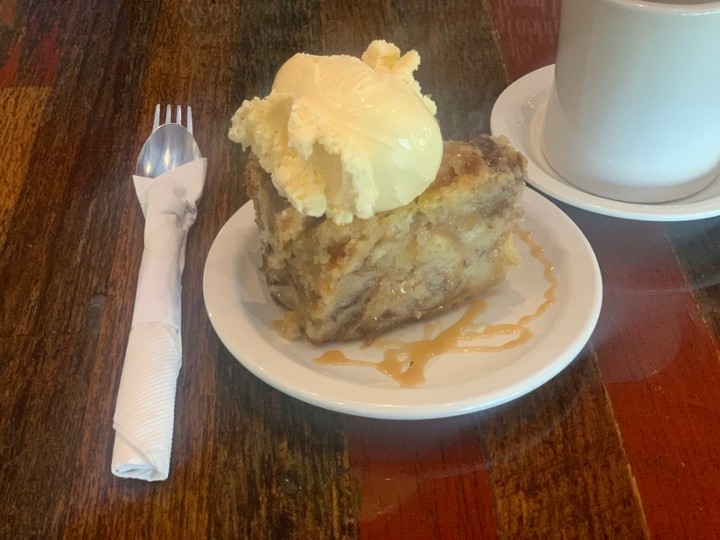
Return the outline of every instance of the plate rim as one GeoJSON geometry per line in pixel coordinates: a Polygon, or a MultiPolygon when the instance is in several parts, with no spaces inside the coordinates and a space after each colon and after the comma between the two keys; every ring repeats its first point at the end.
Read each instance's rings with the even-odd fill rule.
{"type": "MultiPolygon", "coordinates": [[[[473,395],[457,399],[448,399],[445,394],[468,389],[475,381],[438,388],[382,388],[330,378],[287,357],[287,362],[279,361],[286,370],[281,377],[277,371],[277,358],[272,358],[264,365],[253,358],[267,353],[270,345],[257,347],[264,339],[260,334],[254,343],[246,338],[242,350],[227,334],[219,303],[223,301],[212,287],[213,273],[218,271],[219,252],[233,242],[231,236],[243,228],[255,230],[253,201],[244,204],[222,227],[208,253],[203,278],[203,292],[206,309],[217,336],[233,357],[257,377],[282,392],[305,402],[341,413],[373,418],[407,420],[439,418],[461,415],[494,407],[513,400],[540,387],[566,368],[579,354],[590,338],[599,318],[602,301],[602,281],[599,266],[591,246],[584,234],[564,212],[543,196],[531,190],[525,190],[524,201],[526,212],[536,219],[542,212],[545,219],[549,214],[564,225],[564,235],[571,234],[574,242],[582,246],[583,260],[590,269],[591,276],[587,277],[592,285],[584,321],[570,340],[566,338],[563,353],[544,363],[542,369],[534,369],[530,375],[517,377],[513,383],[494,391],[484,392],[480,397],[473,395]],[[341,391],[322,392],[322,384],[330,381],[341,391]],[[296,378],[304,375],[311,378],[312,384],[299,384],[296,378]],[[359,389],[364,397],[359,400],[351,391],[359,389]],[[394,395],[395,400],[386,399],[387,395],[394,395]],[[429,399],[439,394],[443,399],[429,399]]],[[[559,239],[555,238],[557,245],[562,245],[559,239]]]]}

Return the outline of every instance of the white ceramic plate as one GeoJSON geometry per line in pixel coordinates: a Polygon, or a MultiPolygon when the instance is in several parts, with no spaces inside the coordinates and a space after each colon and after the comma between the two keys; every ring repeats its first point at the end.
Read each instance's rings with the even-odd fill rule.
{"type": "MultiPolygon", "coordinates": [[[[538,319],[529,324],[534,336],[522,346],[501,352],[446,354],[433,358],[425,370],[426,383],[410,388],[403,388],[378,370],[366,367],[320,365],[314,361],[324,351],[338,348],[351,358],[378,360],[382,358],[382,350],[374,347],[363,348],[356,342],[320,347],[301,341],[290,342],[280,337],[270,323],[281,318],[283,313],[272,301],[259,268],[261,259],[252,203],[246,204],[227,222],[212,245],[206,263],[203,285],[206,307],[215,330],[229,351],[256,376],[289,395],[327,409],[368,417],[400,419],[416,419],[452,416],[488,408],[514,399],[540,386],[565,368],[581,350],[591,335],[599,316],[602,292],[600,271],[590,245],[575,224],[551,202],[531,190],[526,190],[524,201],[526,215],[523,228],[529,230],[552,262],[559,284],[555,303],[538,319]]],[[[520,316],[533,312],[541,302],[548,284],[543,277],[544,266],[530,254],[528,245],[518,241],[523,263],[509,272],[507,280],[490,291],[487,296],[488,309],[478,318],[488,322],[516,322],[520,316]]],[[[392,333],[395,339],[419,338],[425,323],[419,322],[392,333]]],[[[444,315],[440,322],[449,325],[464,312],[462,308],[444,315]]]]}
{"type": "Polygon", "coordinates": [[[704,190],[689,197],[665,203],[640,204],[617,201],[590,194],[571,184],[555,173],[544,157],[540,144],[540,139],[547,103],[553,80],[554,64],[535,71],[517,80],[502,93],[494,105],[491,115],[491,130],[493,135],[506,135],[514,146],[528,158],[528,182],[541,191],[565,203],[596,213],[630,219],[652,221],[686,221],[706,218],[720,215],[720,175],[704,190]]]}

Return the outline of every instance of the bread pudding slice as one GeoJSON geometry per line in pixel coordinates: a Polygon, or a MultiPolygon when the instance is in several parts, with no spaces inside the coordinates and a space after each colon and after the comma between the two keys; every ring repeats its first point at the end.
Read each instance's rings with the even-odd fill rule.
{"type": "Polygon", "coordinates": [[[254,203],[261,244],[263,267],[272,298],[288,312],[280,326],[284,337],[295,338],[302,334],[312,343],[371,337],[408,321],[413,321],[476,299],[481,293],[504,278],[507,268],[518,262],[512,229],[522,215],[521,197],[524,186],[526,160],[502,137],[481,136],[470,142],[446,142],[441,166],[434,182],[419,196],[407,205],[341,226],[326,218],[308,217],[298,212],[278,194],[270,177],[252,156],[245,171],[246,188],[254,203]]]}

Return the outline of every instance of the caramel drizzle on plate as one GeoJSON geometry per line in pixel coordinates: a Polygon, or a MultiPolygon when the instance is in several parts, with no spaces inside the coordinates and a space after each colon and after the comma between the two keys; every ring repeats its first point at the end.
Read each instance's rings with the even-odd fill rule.
{"type": "Polygon", "coordinates": [[[559,281],[554,274],[552,262],[547,258],[542,247],[536,243],[531,233],[516,226],[515,233],[529,246],[531,255],[541,263],[544,269],[543,276],[549,285],[544,292],[544,299],[533,312],[523,315],[514,323],[488,324],[477,323],[476,319],[484,312],[487,306],[483,300],[476,301],[468,306],[460,318],[450,326],[441,330],[433,337],[438,323],[429,323],[424,326],[423,337],[416,341],[407,342],[380,338],[370,344],[383,349],[383,361],[377,362],[348,358],[342,351],[335,349],[326,352],[316,359],[317,363],[325,365],[350,365],[374,368],[393,379],[403,387],[409,387],[418,385],[425,381],[424,370],[430,360],[436,356],[447,353],[477,352],[482,353],[504,351],[517,347],[529,341],[533,334],[528,325],[543,315],[554,302],[559,281]],[[508,340],[498,345],[480,344],[484,341],[507,336],[508,340]]]}

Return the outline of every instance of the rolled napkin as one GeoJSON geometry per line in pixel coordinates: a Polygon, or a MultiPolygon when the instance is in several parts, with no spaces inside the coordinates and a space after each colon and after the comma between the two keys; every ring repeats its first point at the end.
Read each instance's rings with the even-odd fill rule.
{"type": "Polygon", "coordinates": [[[181,326],[181,280],[184,267],[187,233],[197,217],[197,202],[202,194],[206,171],[206,158],[199,158],[155,178],[133,176],[134,185],[145,217],[144,248],[139,275],[132,322],[117,399],[113,425],[116,432],[111,470],[116,476],[153,481],[164,480],[168,477],[173,430],[176,381],[182,363],[181,326]]]}

